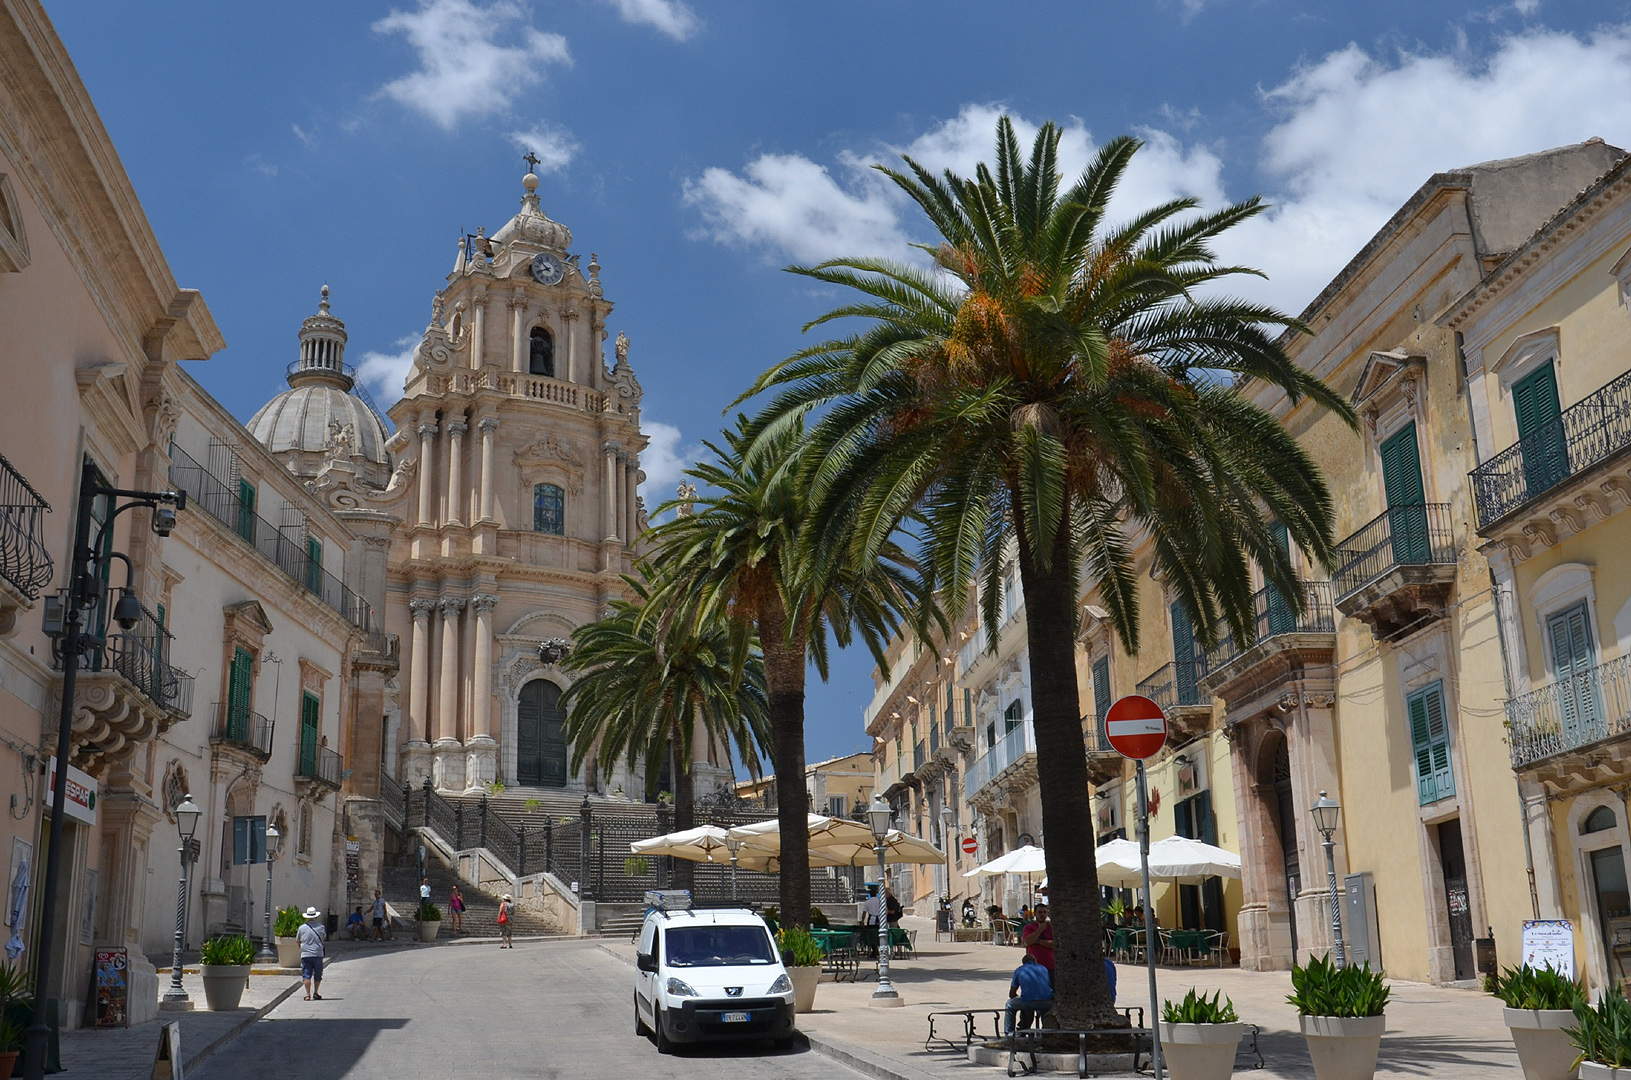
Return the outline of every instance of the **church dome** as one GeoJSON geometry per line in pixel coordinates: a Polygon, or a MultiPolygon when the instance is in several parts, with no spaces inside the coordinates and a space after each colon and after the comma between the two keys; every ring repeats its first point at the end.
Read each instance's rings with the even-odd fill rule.
{"type": "Polygon", "coordinates": [[[389,464],[384,423],[370,406],[353,392],[356,372],[342,361],[347,338],[344,323],[329,313],[328,287],[324,285],[318,314],[304,320],[300,334],[300,356],[286,371],[289,387],[256,412],[247,425],[248,431],[272,453],[322,454],[330,450],[338,439],[348,441],[350,453],[378,466],[389,464]]]}

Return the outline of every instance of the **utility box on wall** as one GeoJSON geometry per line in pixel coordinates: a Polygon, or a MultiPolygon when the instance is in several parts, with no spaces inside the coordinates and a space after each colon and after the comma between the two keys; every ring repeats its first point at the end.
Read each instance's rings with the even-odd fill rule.
{"type": "Polygon", "coordinates": [[[1354,965],[1368,963],[1372,971],[1382,970],[1382,961],[1374,880],[1370,871],[1345,875],[1344,925],[1347,962],[1354,965]]]}

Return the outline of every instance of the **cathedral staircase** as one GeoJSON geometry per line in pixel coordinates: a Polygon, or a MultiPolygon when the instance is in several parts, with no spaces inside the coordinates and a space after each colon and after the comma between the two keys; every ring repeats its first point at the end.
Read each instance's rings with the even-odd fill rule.
{"type": "MultiPolygon", "coordinates": [[[[425,869],[431,888],[431,900],[442,912],[443,919],[439,939],[454,937],[449,902],[452,886],[458,885],[466,907],[462,937],[496,938],[500,935],[497,918],[500,899],[433,861],[425,869]]],[[[418,925],[414,916],[419,904],[419,884],[414,867],[383,867],[381,886],[383,894],[397,915],[394,923],[397,934],[412,934],[418,925]]],[[[562,936],[563,931],[541,913],[512,908],[514,936],[528,938],[562,936]]]]}

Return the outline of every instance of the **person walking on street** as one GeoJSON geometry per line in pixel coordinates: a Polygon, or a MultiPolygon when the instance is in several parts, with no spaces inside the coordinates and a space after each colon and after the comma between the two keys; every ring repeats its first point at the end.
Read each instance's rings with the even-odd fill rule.
{"type": "Polygon", "coordinates": [[[452,925],[451,932],[457,934],[462,932],[462,918],[465,908],[464,902],[457,884],[451,886],[449,905],[452,918],[452,925]]]}
{"type": "Polygon", "coordinates": [[[305,922],[299,928],[296,936],[300,947],[302,980],[305,991],[305,1000],[321,1000],[320,987],[322,979],[325,945],[324,929],[316,923],[322,914],[314,907],[308,907],[304,913],[305,922]]]}
{"type": "Polygon", "coordinates": [[[380,890],[376,889],[371,908],[373,932],[371,940],[376,941],[384,941],[387,937],[387,905],[380,890]]]}
{"type": "Polygon", "coordinates": [[[512,931],[513,922],[512,915],[512,896],[507,893],[502,895],[497,917],[498,924],[501,936],[501,948],[513,948],[512,931]]]}

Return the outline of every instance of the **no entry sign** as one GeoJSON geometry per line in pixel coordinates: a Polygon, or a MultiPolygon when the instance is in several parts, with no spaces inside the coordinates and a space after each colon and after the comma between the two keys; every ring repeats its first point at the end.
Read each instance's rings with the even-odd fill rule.
{"type": "Polygon", "coordinates": [[[1112,747],[1124,757],[1137,760],[1150,758],[1161,750],[1167,740],[1167,722],[1161,708],[1149,698],[1138,695],[1130,695],[1117,700],[1106,713],[1106,735],[1112,747]]]}
{"type": "Polygon", "coordinates": [[[961,847],[964,853],[972,856],[978,851],[978,843],[976,839],[972,837],[967,837],[961,843],[961,847]]]}

